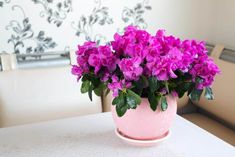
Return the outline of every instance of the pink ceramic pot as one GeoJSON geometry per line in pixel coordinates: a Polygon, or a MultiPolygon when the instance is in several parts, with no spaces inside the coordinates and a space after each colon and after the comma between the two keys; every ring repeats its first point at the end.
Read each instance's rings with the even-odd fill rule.
{"type": "Polygon", "coordinates": [[[119,117],[116,113],[115,106],[112,105],[111,109],[114,121],[120,133],[130,138],[140,140],[151,140],[160,138],[166,134],[173,122],[174,118],[176,115],[177,105],[177,101],[175,97],[169,96],[167,98],[168,107],[166,111],[161,111],[160,105],[158,105],[157,109],[158,110],[154,111],[150,108],[150,106],[147,98],[142,98],[141,104],[135,109],[131,109],[127,111],[123,117],[119,117]]]}

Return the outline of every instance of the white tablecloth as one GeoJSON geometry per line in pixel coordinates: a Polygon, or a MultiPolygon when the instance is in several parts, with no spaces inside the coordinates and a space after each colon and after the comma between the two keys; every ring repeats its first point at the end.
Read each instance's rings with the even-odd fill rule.
{"type": "Polygon", "coordinates": [[[114,125],[112,120],[111,113],[101,113],[103,114],[98,114],[80,117],[63,119],[35,124],[26,125],[0,129],[0,157],[101,157],[105,156],[110,157],[165,157],[229,157],[235,157],[235,147],[232,146],[219,139],[211,134],[179,116],[177,116],[173,126],[171,129],[172,134],[170,138],[159,146],[143,148],[141,147],[135,147],[124,143],[114,134],[114,125]]]}

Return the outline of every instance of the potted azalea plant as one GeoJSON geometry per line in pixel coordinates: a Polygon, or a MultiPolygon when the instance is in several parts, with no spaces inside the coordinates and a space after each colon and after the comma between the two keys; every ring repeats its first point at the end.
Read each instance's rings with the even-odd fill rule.
{"type": "Polygon", "coordinates": [[[77,54],[77,65],[73,65],[72,69],[72,73],[77,76],[78,80],[81,79],[82,83],[81,88],[81,93],[87,93],[92,101],[92,90],[97,96],[106,95],[111,90],[113,95],[112,108],[113,117],[119,132],[123,135],[132,139],[145,140],[157,139],[163,137],[167,134],[169,129],[176,114],[177,105],[176,100],[181,97],[186,93],[192,101],[198,101],[204,89],[205,91],[205,97],[211,100],[213,97],[211,86],[215,76],[219,71],[219,69],[208,55],[204,42],[198,42],[194,40],[181,40],[173,36],[166,36],[164,30],[158,30],[156,35],[152,35],[145,31],[132,26],[128,26],[123,35],[116,33],[114,36],[114,40],[105,45],[99,46],[94,42],[90,41],[85,42],[82,46],[78,46],[77,54]]]}

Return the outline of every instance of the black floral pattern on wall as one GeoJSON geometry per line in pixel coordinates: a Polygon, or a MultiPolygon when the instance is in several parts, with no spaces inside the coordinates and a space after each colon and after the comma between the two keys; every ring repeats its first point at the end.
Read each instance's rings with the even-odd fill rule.
{"type": "Polygon", "coordinates": [[[31,0],[36,4],[40,4],[42,5],[44,10],[40,12],[40,16],[42,17],[46,17],[48,23],[52,23],[56,25],[58,27],[60,27],[65,19],[67,18],[67,14],[71,12],[72,10],[72,0],[64,0],[59,2],[55,2],[55,4],[53,0],[31,0]]]}
{"type": "Polygon", "coordinates": [[[98,0],[89,0],[87,1],[77,0],[6,0],[0,0],[1,18],[5,18],[0,22],[0,31],[2,32],[1,41],[4,43],[0,45],[0,52],[23,54],[30,54],[37,53],[40,55],[45,52],[62,52],[69,51],[69,49],[74,49],[78,42],[82,42],[85,40],[91,40],[100,43],[106,42],[106,37],[112,36],[116,31],[118,27],[124,27],[131,24],[139,27],[143,29],[147,27],[147,22],[145,19],[145,13],[152,9],[147,0],[136,0],[132,2],[125,3],[125,0],[121,0],[122,5],[129,4],[134,6],[132,7],[118,8],[114,5],[105,5],[105,2],[98,0]],[[82,7],[90,8],[91,12],[87,14],[82,13],[81,9],[82,7]],[[106,32],[97,30],[105,30],[112,31],[110,35],[106,32]],[[52,35],[53,33],[53,38],[48,37],[49,30],[52,35]],[[111,18],[110,13],[113,13],[118,16],[112,17],[111,18]],[[36,18],[32,18],[31,13],[36,14],[36,18]],[[41,24],[42,21],[46,21],[46,23],[41,24]],[[26,8],[27,17],[24,11],[26,8]],[[93,2],[93,5],[88,3],[93,2]],[[71,9],[76,7],[76,10],[71,9]],[[74,40],[74,37],[79,40],[74,40]],[[72,18],[76,20],[69,20],[72,18]],[[52,27],[56,29],[51,30],[52,27]],[[67,40],[64,40],[65,36],[67,40]],[[56,39],[57,42],[53,41],[56,39]],[[18,13],[20,13],[18,17],[18,13]]]}
{"type": "Polygon", "coordinates": [[[17,9],[20,10],[23,15],[23,19],[22,22],[16,21],[18,20],[13,20],[8,23],[10,24],[6,26],[6,30],[10,31],[12,32],[11,37],[7,40],[9,41],[7,42],[12,44],[14,48],[14,52],[17,54],[30,53],[42,53],[49,49],[52,49],[56,47],[57,45],[52,39],[51,37],[46,37],[44,31],[39,31],[36,36],[33,30],[32,31],[32,26],[30,23],[29,19],[25,14],[23,8],[17,5],[12,6],[12,8],[13,11],[17,9]]]}
{"type": "Polygon", "coordinates": [[[3,7],[5,5],[3,4],[10,3],[11,0],[0,0],[0,7],[3,7]]]}
{"type": "Polygon", "coordinates": [[[147,24],[145,20],[143,15],[144,15],[145,12],[152,9],[153,8],[149,5],[147,0],[142,1],[144,2],[139,3],[138,2],[134,8],[129,8],[125,7],[122,12],[122,19],[125,23],[127,25],[131,25],[138,26],[140,28],[145,29],[147,28],[147,24]]]}
{"type": "Polygon", "coordinates": [[[101,41],[105,40],[105,36],[104,36],[101,34],[95,33],[94,35],[93,28],[94,26],[98,25],[103,26],[107,24],[111,24],[113,23],[113,19],[109,17],[109,15],[108,11],[109,11],[108,7],[102,6],[100,0],[95,0],[95,3],[96,5],[92,11],[93,12],[89,15],[88,16],[82,15],[78,21],[76,25],[74,21],[71,23],[72,29],[73,27],[76,31],[76,36],[80,37],[83,35],[86,40],[90,40],[95,41],[99,44],[101,41]]]}

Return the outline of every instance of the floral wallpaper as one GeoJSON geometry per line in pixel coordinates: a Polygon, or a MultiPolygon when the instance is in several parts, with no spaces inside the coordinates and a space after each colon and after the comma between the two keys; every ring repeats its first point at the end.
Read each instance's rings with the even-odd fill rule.
{"type": "Polygon", "coordinates": [[[107,24],[108,25],[113,24],[113,20],[109,15],[109,8],[105,6],[102,6],[101,1],[95,1],[96,6],[92,9],[92,11],[88,16],[84,15],[81,16],[77,23],[74,21],[71,23],[73,28],[76,30],[76,34],[75,35],[79,37],[82,35],[84,36],[86,40],[91,40],[95,41],[99,43],[102,39],[105,40],[105,37],[101,34],[93,34],[94,27],[97,25],[98,25],[102,26],[107,24]]]}
{"type": "Polygon", "coordinates": [[[38,53],[62,51],[70,49],[76,49],[77,44],[81,44],[86,40],[93,40],[100,44],[105,43],[108,39],[110,40],[115,32],[122,32],[127,25],[134,25],[147,30],[149,21],[145,18],[149,16],[153,8],[151,6],[151,1],[145,0],[121,0],[117,1],[103,0],[38,0],[0,0],[0,17],[1,21],[0,26],[0,53],[10,53],[23,54],[38,53]]]}
{"type": "Polygon", "coordinates": [[[153,8],[147,3],[145,2],[147,1],[142,1],[144,2],[138,3],[133,7],[135,8],[131,8],[125,7],[122,12],[122,20],[126,23],[130,25],[140,26],[138,27],[145,29],[147,28],[147,24],[144,18],[144,15],[145,11],[151,10],[153,8]]]}
{"type": "Polygon", "coordinates": [[[0,3],[0,7],[3,7],[6,3],[10,3],[10,0],[1,0],[0,3]]]}
{"type": "Polygon", "coordinates": [[[58,27],[60,27],[65,19],[66,19],[68,13],[69,14],[72,10],[72,0],[66,0],[59,2],[58,2],[51,0],[32,0],[35,4],[39,4],[42,5],[43,9],[44,10],[40,12],[40,17],[46,17],[48,23],[52,23],[56,25],[58,27]]]}
{"type": "Polygon", "coordinates": [[[17,5],[13,5],[15,6],[12,6],[12,10],[19,10],[23,17],[22,19],[17,19],[20,21],[14,20],[10,21],[8,25],[5,28],[6,30],[11,32],[11,35],[7,42],[10,44],[12,44],[14,48],[14,53],[19,54],[17,53],[21,53],[24,51],[27,53],[40,53],[44,52],[48,49],[51,49],[57,46],[57,44],[53,41],[51,37],[47,37],[45,36],[45,32],[42,30],[41,30],[37,33],[33,31],[33,27],[29,20],[29,19],[25,14],[23,8],[17,5]],[[29,41],[35,42],[35,45],[37,46],[29,45],[25,46],[25,42],[26,42],[29,41]]]}

